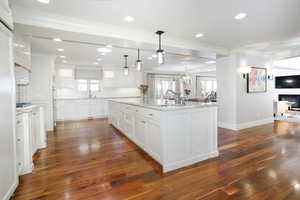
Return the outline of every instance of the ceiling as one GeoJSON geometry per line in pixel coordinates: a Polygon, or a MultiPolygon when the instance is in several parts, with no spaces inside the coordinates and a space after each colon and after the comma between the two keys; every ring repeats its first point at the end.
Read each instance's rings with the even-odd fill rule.
{"type": "Polygon", "coordinates": [[[115,25],[122,27],[150,32],[154,32],[159,29],[166,31],[168,35],[181,38],[198,43],[204,43],[231,49],[256,43],[285,40],[292,38],[296,38],[300,36],[300,0],[253,0],[249,1],[235,0],[227,0],[225,1],[215,0],[147,0],[51,0],[50,4],[43,4],[39,3],[35,0],[11,0],[12,7],[17,6],[30,10],[36,10],[81,19],[115,25]],[[234,16],[242,11],[248,14],[247,18],[240,20],[235,20],[234,16]],[[127,15],[135,17],[134,23],[127,23],[123,19],[127,15]],[[196,33],[203,33],[205,37],[195,38],[196,33]]]}
{"type": "Polygon", "coordinates": [[[16,31],[21,34],[30,38],[31,42],[32,53],[52,55],[56,57],[56,62],[61,63],[66,60],[69,65],[100,66],[104,68],[116,68],[124,66],[124,59],[123,55],[129,55],[128,62],[130,67],[134,68],[134,64],[137,59],[137,48],[141,48],[141,58],[143,61],[144,70],[159,71],[182,72],[189,70],[194,70],[206,72],[211,71],[215,71],[215,64],[208,64],[205,62],[214,60],[216,55],[211,53],[199,52],[182,49],[172,48],[173,47],[167,48],[166,61],[164,65],[158,67],[157,60],[154,58],[150,59],[155,52],[157,47],[149,44],[139,43],[132,41],[121,40],[91,35],[83,34],[51,29],[18,24],[16,24],[15,27],[16,31]],[[108,53],[104,56],[97,52],[97,48],[104,47],[109,44],[112,45],[112,52],[108,53]],[[61,38],[63,42],[54,42],[52,38],[61,38]],[[58,47],[64,49],[64,52],[57,51],[58,47]],[[64,59],[58,57],[62,55],[67,57],[64,59]]]}

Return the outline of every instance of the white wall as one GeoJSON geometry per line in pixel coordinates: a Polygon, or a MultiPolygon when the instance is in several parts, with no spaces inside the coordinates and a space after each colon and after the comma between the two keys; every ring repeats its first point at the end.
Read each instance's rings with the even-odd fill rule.
{"type": "Polygon", "coordinates": [[[230,56],[217,59],[216,72],[217,76],[217,95],[219,107],[218,108],[218,118],[219,126],[226,128],[235,127],[236,123],[236,113],[237,105],[236,107],[237,101],[236,94],[237,90],[236,89],[236,69],[235,64],[237,59],[235,55],[230,56]]]}
{"type": "MultiPolygon", "coordinates": [[[[267,92],[261,93],[247,93],[246,83],[246,79],[244,79],[240,73],[236,73],[237,77],[237,93],[236,91],[237,97],[237,123],[239,127],[244,127],[252,124],[260,123],[269,122],[273,120],[273,108],[272,89],[273,81],[267,79],[267,92]]],[[[247,54],[239,54],[238,65],[237,67],[240,67],[244,65],[258,67],[267,68],[271,68],[270,64],[271,58],[266,56],[262,56],[247,54]]]]}
{"type": "Polygon", "coordinates": [[[217,73],[218,93],[219,113],[218,111],[219,119],[219,126],[230,129],[237,130],[254,126],[267,123],[272,122],[273,118],[273,114],[272,87],[273,81],[268,80],[268,90],[264,93],[248,93],[246,88],[247,84],[246,80],[238,70],[241,66],[249,66],[264,67],[269,66],[271,59],[265,56],[242,53],[233,53],[231,56],[217,59],[217,73]]]}
{"type": "Polygon", "coordinates": [[[30,84],[28,89],[29,99],[31,103],[36,104],[42,105],[45,109],[46,129],[48,131],[53,131],[53,93],[52,89],[53,85],[54,63],[54,57],[46,55],[39,55],[35,54],[37,55],[32,55],[32,65],[30,77],[30,84]]]}
{"type": "MultiPolygon", "coordinates": [[[[142,82],[142,74],[143,73],[131,70],[128,76],[124,76],[121,68],[104,68],[103,71],[110,71],[114,73],[114,78],[109,78],[103,77],[103,80],[100,81],[100,92],[94,92],[92,96],[109,98],[110,97],[133,97],[140,96],[140,92],[138,87],[142,82]]],[[[76,81],[73,76],[68,78],[59,76],[59,69],[69,69],[74,70],[76,66],[72,65],[64,65],[56,64],[56,69],[55,88],[56,86],[55,98],[84,98],[88,97],[88,92],[79,92],[77,89],[77,85],[76,81]]]]}

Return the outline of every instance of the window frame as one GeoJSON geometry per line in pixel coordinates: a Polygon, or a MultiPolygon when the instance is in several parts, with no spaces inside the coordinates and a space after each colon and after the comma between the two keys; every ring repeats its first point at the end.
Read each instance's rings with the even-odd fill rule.
{"type": "Polygon", "coordinates": [[[83,79],[78,79],[80,80],[76,80],[76,90],[79,92],[90,92],[88,91],[95,92],[100,92],[101,90],[101,84],[100,80],[91,80],[83,79]],[[80,90],[79,87],[80,84],[86,84],[86,90],[80,90]],[[92,90],[91,86],[93,85],[98,85],[98,90],[92,90]],[[80,83],[80,81],[85,82],[87,83],[80,83]],[[97,83],[91,83],[94,81],[96,82],[97,81],[97,83]]]}

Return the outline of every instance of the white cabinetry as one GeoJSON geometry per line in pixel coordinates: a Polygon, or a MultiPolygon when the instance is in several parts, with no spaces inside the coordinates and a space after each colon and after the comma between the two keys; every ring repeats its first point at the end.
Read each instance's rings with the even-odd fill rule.
{"type": "Polygon", "coordinates": [[[146,151],[147,147],[146,146],[146,131],[147,133],[146,121],[143,117],[137,116],[136,117],[135,127],[136,129],[135,136],[135,140],[138,146],[139,146],[146,151]]]}
{"type": "Polygon", "coordinates": [[[146,138],[147,144],[148,149],[147,147],[149,153],[155,160],[160,161],[161,161],[162,150],[162,146],[161,142],[162,140],[161,136],[160,126],[159,122],[148,120],[146,126],[146,134],[147,140],[146,138]]]}
{"type": "Polygon", "coordinates": [[[16,122],[17,150],[18,170],[19,174],[24,174],[31,173],[33,168],[33,163],[32,158],[38,149],[45,148],[46,146],[46,136],[44,116],[44,112],[42,107],[36,107],[32,108],[21,110],[17,115],[16,122]]]}
{"type": "Polygon", "coordinates": [[[31,69],[31,46],[28,38],[24,37],[17,33],[14,33],[14,56],[15,62],[17,66],[20,66],[30,71],[31,69]]]}
{"type": "Polygon", "coordinates": [[[217,107],[213,106],[181,109],[176,110],[162,111],[152,109],[144,107],[137,106],[115,101],[109,101],[109,108],[110,112],[109,117],[109,123],[121,131],[141,148],[162,165],[163,171],[166,172],[186,166],[210,158],[218,156],[217,139],[217,107]]]}
{"type": "Polygon", "coordinates": [[[107,100],[103,99],[98,99],[94,98],[96,99],[73,99],[55,100],[55,111],[56,115],[55,118],[57,121],[78,120],[92,118],[103,118],[107,117],[107,100]]]}

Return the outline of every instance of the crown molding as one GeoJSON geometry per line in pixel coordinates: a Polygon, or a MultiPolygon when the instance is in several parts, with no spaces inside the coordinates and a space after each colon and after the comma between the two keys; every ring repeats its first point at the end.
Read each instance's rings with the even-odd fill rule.
{"type": "Polygon", "coordinates": [[[7,1],[3,1],[5,2],[0,3],[0,20],[4,22],[10,29],[13,29],[13,24],[12,13],[9,7],[4,3],[7,1]]]}
{"type": "MultiPolygon", "coordinates": [[[[56,15],[52,13],[43,12],[29,9],[24,7],[14,6],[13,9],[13,15],[15,23],[39,27],[55,29],[59,30],[72,32],[92,35],[113,38],[134,41],[144,43],[153,44],[157,44],[157,36],[153,33],[139,30],[131,29],[126,28],[103,23],[95,22],[84,20],[78,18],[68,17],[60,15],[56,15]]],[[[226,48],[197,43],[179,38],[169,36],[164,38],[164,42],[166,46],[178,48],[185,49],[200,51],[207,51],[222,55],[226,55],[230,52],[226,48]]]]}

